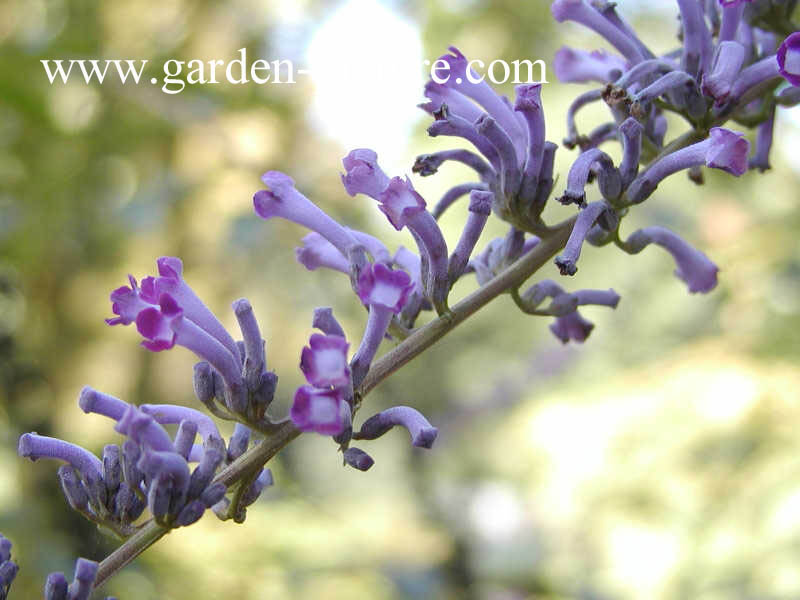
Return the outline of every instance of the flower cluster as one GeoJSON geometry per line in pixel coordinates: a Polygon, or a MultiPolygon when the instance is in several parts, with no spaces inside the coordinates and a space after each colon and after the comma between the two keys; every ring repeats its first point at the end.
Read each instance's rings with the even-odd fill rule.
{"type": "Polygon", "coordinates": [[[226,485],[212,481],[220,466],[230,463],[245,451],[249,442],[250,430],[238,424],[227,447],[214,422],[202,412],[178,405],[147,405],[135,406],[86,386],[80,394],[79,405],[84,412],[102,415],[116,421],[115,430],[128,438],[121,444],[104,446],[102,460],[89,451],[65,441],[32,433],[23,434],[19,442],[19,455],[34,460],[49,458],[65,462],[57,471],[64,495],[71,507],[99,525],[124,539],[137,531],[136,522],[146,508],[158,523],[171,528],[190,525],[200,519],[207,508],[212,508],[220,515],[224,514],[226,485]],[[176,433],[172,437],[163,425],[177,425],[176,433]],[[194,444],[198,434],[203,444],[194,444]],[[190,470],[190,463],[198,463],[194,470],[190,470]]]}
{"type": "Polygon", "coordinates": [[[273,398],[277,382],[275,374],[266,370],[265,347],[251,306],[245,298],[234,302],[233,307],[244,340],[238,344],[214,315],[183,279],[183,266],[180,259],[173,257],[162,257],[157,260],[158,277],[146,276],[139,285],[134,277],[129,275],[130,286],[120,287],[111,293],[112,310],[117,317],[106,320],[109,325],[128,325],[133,323],[144,339],[141,344],[149,350],[157,352],[179,345],[190,350],[204,361],[195,366],[195,389],[199,399],[216,415],[231,420],[241,419],[254,424],[267,423],[266,410],[273,398]]]}
{"type": "MultiPolygon", "coordinates": [[[[44,600],[89,600],[92,592],[99,567],[99,563],[79,557],[76,562],[73,582],[69,585],[63,573],[59,572],[52,573],[47,577],[44,590],[44,600]]],[[[117,600],[107,596],[104,600],[117,600]]]]}
{"type": "Polygon", "coordinates": [[[0,535],[0,600],[5,600],[8,594],[10,588],[19,570],[18,564],[11,560],[11,555],[12,543],[6,538],[0,535]]]}
{"type": "MultiPolygon", "coordinates": [[[[192,375],[195,395],[213,416],[236,423],[227,445],[214,421],[202,411],[179,405],[134,405],[86,387],[79,398],[81,410],[111,418],[125,441],[104,447],[102,458],[72,443],[28,432],[19,439],[19,455],[32,459],[51,458],[64,462],[57,472],[68,505],[104,529],[124,539],[142,530],[145,510],[163,530],[193,524],[210,508],[220,518],[243,522],[247,508],[273,480],[264,462],[301,431],[331,436],[339,445],[345,464],[365,472],[375,461],[351,440],[372,441],[398,425],[407,429],[414,447],[430,448],[439,433],[414,407],[399,405],[381,411],[353,428],[362,398],[382,375],[371,371],[383,340],[408,339],[420,352],[436,339],[430,332],[454,326],[484,304],[451,305],[451,288],[464,277],[474,274],[481,303],[507,291],[523,313],[553,319],[549,329],[560,342],[585,342],[595,326],[578,311],[588,305],[615,308],[621,298],[613,289],[568,291],[548,277],[522,289],[530,275],[552,258],[561,276],[575,275],[584,244],[611,245],[635,255],[651,244],[665,248],[676,264],[675,273],[692,292],[708,293],[716,287],[719,268],[703,253],[666,228],[652,224],[623,237],[620,226],[631,209],[651,197],[664,179],[682,171],[701,184],[704,166],[740,176],[750,169],[768,170],[776,106],[800,104],[800,32],[775,34],[772,24],[788,20],[787,3],[764,0],[677,0],[681,18],[681,46],[657,57],[607,0],[555,0],[550,7],[555,20],[577,22],[604,37],[615,53],[562,48],[555,56],[555,70],[561,81],[598,82],[602,87],[581,94],[568,108],[566,148],[579,149],[556,200],[577,210],[571,218],[552,227],[543,216],[556,184],[554,169],[557,144],[547,140],[541,85],[518,85],[512,102],[479,78],[468,76],[469,62],[456,47],[433,63],[448,70],[447,78],[434,77],[425,85],[423,109],[433,117],[428,134],[462,138],[472,146],[419,155],[411,170],[425,178],[453,160],[474,170],[477,181],[460,183],[447,191],[431,210],[408,176],[390,176],[380,167],[376,151],[356,148],[343,158],[342,184],[347,195],[371,197],[394,229],[410,231],[417,252],[400,246],[393,254],[378,237],[343,226],[298,190],[290,176],[270,170],[261,177],[267,188],[253,194],[254,212],[263,219],[283,218],[309,230],[294,256],[308,270],[327,268],[344,273],[367,315],[362,337],[351,357],[348,337],[329,307],[315,309],[309,343],[301,350],[299,367],[307,382],[295,390],[288,418],[278,421],[268,414],[279,378],[267,368],[265,345],[250,302],[241,298],[232,305],[243,339],[237,342],[183,279],[183,262],[171,256],[157,259],[158,273],[112,291],[110,325],[135,325],[147,350],[158,352],[182,345],[200,358],[192,375]],[[459,238],[450,249],[437,220],[465,197],[469,197],[459,238]],[[611,119],[585,135],[578,132],[579,111],[596,101],[607,104],[611,119]],[[507,233],[476,251],[491,213],[508,225],[507,233]],[[684,134],[667,141],[667,113],[679,115],[689,128],[684,134]],[[730,121],[758,128],[754,154],[744,134],[724,127],[730,121]],[[614,141],[621,145],[621,159],[617,162],[600,147],[614,141]],[[422,311],[435,311],[438,318],[429,326],[416,326],[422,311]],[[232,495],[222,480],[240,484],[232,495]],[[238,468],[238,480],[222,475],[238,468]]],[[[60,572],[48,577],[44,596],[49,600],[87,599],[97,580],[98,564],[79,558],[71,586],[60,572]]],[[[18,569],[10,559],[10,542],[0,536],[0,599],[5,597],[18,569]]]]}

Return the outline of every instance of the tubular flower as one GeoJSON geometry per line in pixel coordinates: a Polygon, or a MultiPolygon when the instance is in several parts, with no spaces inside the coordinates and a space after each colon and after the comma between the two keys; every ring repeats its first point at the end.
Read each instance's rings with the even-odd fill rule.
{"type": "Polygon", "coordinates": [[[678,235],[662,227],[655,226],[641,229],[633,233],[623,245],[629,253],[636,254],[652,243],[661,246],[672,255],[676,263],[675,275],[684,281],[691,293],[707,293],[716,287],[718,268],[705,254],[691,246],[678,235]]]}

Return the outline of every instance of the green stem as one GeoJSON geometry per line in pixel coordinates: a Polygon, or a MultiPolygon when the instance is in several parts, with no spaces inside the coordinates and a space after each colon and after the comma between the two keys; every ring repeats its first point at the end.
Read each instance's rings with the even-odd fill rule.
{"type": "MultiPolygon", "coordinates": [[[[511,289],[518,287],[547,262],[566,244],[575,221],[573,217],[551,229],[551,235],[542,240],[539,244],[482,287],[455,305],[449,311],[411,333],[403,342],[374,362],[356,395],[362,399],[381,382],[432,345],[481,308],[498,296],[511,289]]],[[[288,419],[279,425],[259,444],[249,450],[217,474],[213,483],[221,482],[229,486],[261,468],[284,447],[301,434],[288,419]]],[[[171,530],[150,521],[129,539],[101,562],[94,587],[99,588],[114,575],[171,530]]]]}

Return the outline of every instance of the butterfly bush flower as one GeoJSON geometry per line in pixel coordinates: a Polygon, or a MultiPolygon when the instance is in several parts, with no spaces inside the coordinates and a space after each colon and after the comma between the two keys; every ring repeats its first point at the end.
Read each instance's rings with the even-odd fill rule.
{"type": "Polygon", "coordinates": [[[408,178],[388,177],[377,163],[377,154],[368,149],[359,149],[351,152],[343,161],[346,172],[342,177],[345,188],[350,195],[361,193],[369,196],[378,201],[380,210],[386,215],[392,225],[398,230],[408,227],[418,245],[423,264],[421,268],[425,274],[423,278],[426,295],[441,313],[445,310],[447,294],[449,290],[447,271],[447,247],[443,236],[434,218],[426,209],[426,202],[416,191],[408,178]]]}
{"type": "Polygon", "coordinates": [[[343,256],[347,257],[351,264],[358,268],[365,260],[359,254],[363,249],[354,236],[345,228],[333,219],[297,190],[291,177],[276,171],[269,171],[262,176],[262,180],[270,189],[257,191],[253,199],[256,214],[266,220],[276,217],[291,221],[318,233],[336,247],[343,256]]]}
{"type": "Polygon", "coordinates": [[[346,464],[360,471],[368,471],[374,464],[374,459],[364,451],[356,447],[352,446],[343,451],[343,459],[346,464]]]}
{"type": "Polygon", "coordinates": [[[343,390],[318,388],[305,384],[296,390],[290,413],[291,420],[300,431],[309,432],[314,432],[324,435],[334,436],[340,434],[349,426],[351,418],[351,409],[344,396],[343,390]]]}
{"type": "Polygon", "coordinates": [[[573,275],[577,272],[577,268],[576,264],[581,252],[582,245],[592,227],[601,217],[605,213],[611,210],[605,202],[597,201],[586,206],[579,214],[568,241],[563,251],[555,260],[555,262],[559,269],[562,275],[573,275]]]}
{"type": "MultiPolygon", "coordinates": [[[[230,413],[238,413],[260,421],[266,406],[273,398],[275,375],[267,372],[263,341],[249,302],[244,299],[237,300],[232,306],[243,335],[243,352],[219,321],[183,280],[181,259],[163,256],[157,261],[159,277],[144,277],[140,288],[133,277],[129,276],[130,287],[124,286],[111,293],[112,311],[118,316],[106,321],[111,325],[135,323],[138,331],[144,338],[142,345],[152,351],[162,351],[180,345],[192,351],[213,368],[212,380],[207,387],[207,407],[213,403],[213,398],[219,399],[230,413]]],[[[214,407],[215,414],[225,416],[214,407]]]]}
{"type": "Polygon", "coordinates": [[[702,77],[702,90],[708,96],[714,99],[716,103],[720,104],[728,98],[732,85],[740,71],[745,59],[745,49],[743,45],[735,41],[723,41],[718,45],[711,70],[702,77]]]}
{"type": "Polygon", "coordinates": [[[581,24],[593,30],[602,36],[613,46],[632,64],[638,63],[646,57],[642,51],[643,45],[633,33],[632,30],[621,28],[583,0],[558,0],[552,3],[551,11],[557,22],[573,21],[581,24]]]}
{"type": "Polygon", "coordinates": [[[800,86],[800,32],[795,32],[788,36],[781,44],[777,53],[777,60],[780,74],[790,83],[794,86],[800,86]]]}
{"type": "MultiPolygon", "coordinates": [[[[304,347],[301,354],[300,368],[309,384],[297,389],[290,412],[290,419],[299,430],[307,432],[313,431],[325,435],[338,436],[350,426],[351,416],[350,400],[353,386],[350,368],[347,357],[349,345],[345,338],[343,330],[329,309],[315,309],[312,325],[322,330],[325,334],[312,334],[308,346],[304,347]]],[[[374,268],[387,268],[381,263],[377,263],[361,273],[362,278],[374,268]]]]}
{"type": "Polygon", "coordinates": [[[750,143],[742,133],[717,127],[711,129],[710,135],[707,139],[667,155],[653,163],[632,182],[627,192],[628,203],[640,203],[650,196],[664,178],[681,170],[703,165],[723,170],[736,176],[741,175],[747,171],[750,143]]]}
{"type": "Polygon", "coordinates": [[[347,352],[349,345],[344,338],[336,335],[329,335],[313,334],[309,341],[309,346],[304,347],[301,356],[300,368],[311,385],[318,388],[339,387],[347,385],[350,381],[350,371],[347,361],[347,352]]]}
{"type": "Polygon", "coordinates": [[[560,285],[549,279],[545,279],[535,284],[523,292],[518,299],[518,303],[525,313],[531,314],[556,317],[555,321],[550,325],[551,332],[564,344],[573,341],[581,343],[585,341],[595,326],[583,317],[577,310],[579,306],[591,305],[604,306],[614,309],[618,304],[621,297],[613,290],[579,290],[573,293],[566,292],[560,285]],[[542,303],[548,298],[552,298],[549,306],[541,308],[542,303]]]}
{"type": "Polygon", "coordinates": [[[405,271],[391,269],[378,263],[363,272],[358,283],[358,293],[362,302],[370,308],[364,335],[351,363],[354,387],[359,386],[363,380],[394,315],[400,313],[406,304],[414,285],[409,275],[405,271]]]}
{"type": "MultiPolygon", "coordinates": [[[[83,558],[78,558],[75,565],[73,581],[70,585],[62,572],[50,573],[46,579],[43,595],[44,600],[89,600],[94,588],[99,568],[99,563],[83,558]]],[[[108,596],[104,600],[116,600],[115,598],[108,596]]]]}
{"type": "Polygon", "coordinates": [[[633,233],[624,244],[625,249],[632,254],[638,253],[651,243],[661,246],[671,254],[675,260],[677,267],[675,275],[684,281],[691,293],[707,293],[716,287],[718,268],[704,253],[692,247],[679,236],[665,228],[653,226],[641,229],[633,233]]]}
{"type": "MultiPolygon", "coordinates": [[[[110,445],[104,449],[102,461],[87,451],[67,442],[34,434],[25,434],[19,440],[19,455],[33,459],[52,458],[69,463],[59,469],[59,477],[65,496],[72,507],[94,522],[101,524],[126,537],[137,530],[133,523],[146,507],[159,523],[168,527],[188,526],[198,520],[207,508],[212,508],[223,500],[227,486],[212,481],[217,470],[225,461],[225,444],[215,425],[209,417],[191,408],[169,405],[143,405],[139,408],[87,387],[82,390],[78,404],[84,412],[100,414],[116,421],[115,429],[129,438],[120,446],[110,445]],[[161,423],[178,425],[174,440],[163,427],[161,423]],[[194,439],[198,432],[204,440],[201,446],[193,445],[194,439]],[[190,462],[200,463],[192,472],[190,462]]],[[[228,461],[233,460],[246,449],[250,430],[238,424],[228,450],[238,447],[228,461]],[[236,441],[243,437],[243,444],[236,441]]]]}
{"type": "MultiPolygon", "coordinates": [[[[435,120],[427,130],[430,136],[448,135],[461,137],[472,143],[485,158],[485,168],[478,169],[482,181],[494,195],[493,209],[501,218],[512,221],[518,219],[532,223],[537,222],[544,204],[539,191],[546,190],[551,173],[548,164],[552,150],[544,140],[544,123],[540,94],[540,84],[517,85],[515,102],[512,106],[508,99],[499,95],[484,81],[478,81],[474,72],[469,72],[466,58],[455,48],[450,47],[451,53],[441,56],[435,64],[447,73],[434,72],[425,89],[425,94],[431,101],[420,106],[433,115],[435,120]],[[440,76],[445,83],[437,83],[440,76]]],[[[449,200],[465,195],[471,190],[456,185],[443,199],[449,200]]],[[[430,174],[434,170],[423,171],[429,155],[421,155],[414,167],[421,166],[422,174],[430,174]]]]}
{"type": "Polygon", "coordinates": [[[555,322],[549,326],[551,331],[562,343],[566,344],[571,340],[582,344],[589,336],[594,328],[594,324],[584,318],[577,310],[573,312],[556,318],[555,322]]]}
{"type": "MultiPolygon", "coordinates": [[[[614,52],[559,49],[553,65],[561,81],[600,82],[601,88],[582,93],[568,108],[566,148],[581,150],[565,174],[566,187],[559,201],[577,205],[577,215],[552,228],[541,217],[559,174],[555,172],[556,144],[547,140],[540,84],[518,84],[510,101],[471,71],[466,57],[454,46],[438,60],[424,89],[424,109],[434,117],[427,133],[463,138],[475,149],[454,148],[418,156],[411,170],[423,176],[434,175],[445,162],[458,162],[474,170],[478,181],[460,182],[445,193],[431,213],[408,177],[390,176],[382,170],[373,149],[355,149],[343,159],[342,183],[348,195],[364,194],[374,199],[395,230],[409,229],[419,253],[400,247],[393,255],[379,239],[340,224],[300,192],[290,176],[270,170],[261,177],[267,188],[253,194],[254,212],[263,219],[282,218],[308,228],[295,257],[308,270],[327,268],[345,273],[368,314],[363,335],[352,357],[346,333],[328,308],[316,309],[312,324],[316,330],[300,354],[300,369],[307,382],[295,391],[288,421],[298,430],[332,436],[342,452],[344,464],[366,472],[375,462],[365,451],[349,445],[351,440],[374,440],[396,426],[407,428],[413,446],[431,448],[439,430],[410,406],[395,406],[370,417],[354,432],[353,420],[367,375],[383,339],[411,334],[420,311],[435,308],[447,324],[449,288],[464,274],[472,271],[482,287],[518,261],[510,279],[548,254],[562,275],[574,275],[584,242],[600,246],[612,243],[634,255],[653,243],[669,252],[690,292],[708,293],[717,285],[718,268],[707,256],[667,229],[647,226],[621,241],[618,228],[631,207],[646,200],[666,177],[684,170],[699,184],[703,165],[740,176],[749,168],[768,169],[776,106],[800,104],[800,32],[777,35],[760,12],[761,0],[747,11],[750,0],[677,0],[681,25],[681,47],[657,57],[607,0],[554,0],[550,9],[557,22],[572,21],[593,30],[614,47],[614,52]],[[450,255],[437,219],[464,197],[470,197],[459,241],[450,255]],[[578,117],[584,108],[602,101],[612,115],[585,135],[579,132],[578,117]],[[473,252],[492,212],[508,224],[507,236],[491,240],[479,254],[473,252]],[[730,118],[758,127],[755,154],[742,133],[723,128],[730,118]],[[667,143],[668,111],[684,118],[691,131],[667,143]],[[603,145],[619,141],[622,157],[616,165],[603,145]]],[[[237,342],[183,279],[183,264],[174,256],[157,260],[157,274],[112,291],[110,325],[135,325],[147,349],[156,352],[183,345],[201,359],[192,370],[195,395],[213,415],[237,422],[227,443],[211,418],[196,409],[168,404],[132,405],[88,387],[81,390],[80,409],[110,418],[125,441],[104,447],[101,458],[72,443],[31,432],[20,437],[18,449],[22,457],[59,459],[58,479],[68,504],[92,521],[124,538],[137,532],[145,509],[164,528],[184,527],[200,519],[208,508],[223,519],[244,520],[246,508],[273,482],[270,470],[249,471],[238,492],[227,498],[225,485],[214,480],[223,465],[227,476],[247,463],[254,430],[268,435],[276,427],[297,434],[287,423],[275,423],[265,414],[277,387],[277,375],[267,370],[265,345],[251,305],[243,298],[231,304],[243,337],[237,342]]],[[[578,311],[589,305],[616,308],[621,297],[612,289],[567,291],[550,279],[543,279],[521,292],[518,284],[506,290],[524,313],[553,319],[549,329],[562,343],[586,341],[595,326],[578,311]]],[[[71,586],[60,572],[47,577],[45,600],[88,600],[97,577],[98,563],[79,559],[71,586]]],[[[5,597],[18,568],[10,559],[10,542],[0,535],[0,597],[5,597]]]]}
{"type": "Polygon", "coordinates": [[[5,599],[16,576],[19,570],[18,564],[11,560],[11,555],[12,543],[0,533],[0,599],[5,599]]]}
{"type": "Polygon", "coordinates": [[[358,432],[353,435],[353,439],[374,440],[381,436],[396,426],[401,426],[407,429],[411,436],[412,446],[423,448],[431,448],[438,434],[438,429],[432,426],[424,416],[417,410],[407,406],[396,406],[376,414],[365,421],[358,432]]]}
{"type": "Polygon", "coordinates": [[[627,61],[620,56],[599,50],[589,52],[564,46],[557,51],[553,60],[553,69],[559,81],[566,83],[578,83],[595,82],[606,83],[618,79],[627,68],[627,61]]]}

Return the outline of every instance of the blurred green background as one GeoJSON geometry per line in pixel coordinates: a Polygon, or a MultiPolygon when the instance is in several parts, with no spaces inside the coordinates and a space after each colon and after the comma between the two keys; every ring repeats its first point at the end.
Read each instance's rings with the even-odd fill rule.
{"type": "MultiPolygon", "coordinates": [[[[586,250],[569,289],[613,287],[623,298],[617,310],[586,309],[597,328],[584,346],[563,346],[547,331],[548,320],[523,317],[506,297],[499,300],[371,394],[363,415],[397,403],[417,406],[441,429],[434,450],[418,451],[399,430],[363,446],[377,461],[367,474],[344,468],[330,439],[304,435],[271,463],[276,481],[239,526],[207,516],[191,528],[175,531],[110,582],[103,592],[127,599],[414,599],[797,598],[800,594],[800,446],[799,438],[800,214],[798,209],[800,114],[781,112],[770,172],[737,179],[707,171],[705,187],[676,175],[630,217],[624,231],[651,223],[675,227],[721,267],[720,286],[708,296],[689,296],[668,255],[653,248],[632,258],[611,248],[586,250]]],[[[16,439],[26,430],[61,437],[98,451],[120,438],[102,417],[84,415],[76,405],[78,391],[87,384],[131,402],[196,404],[191,387],[193,356],[181,348],[155,355],[142,349],[132,328],[107,328],[108,294],[130,274],[152,274],[158,255],[182,256],[187,281],[234,332],[231,301],[250,298],[268,342],[268,360],[281,379],[275,413],[283,413],[301,377],[297,365],[315,306],[331,305],[356,344],[365,320],[344,276],[305,270],[294,262],[293,249],[304,232],[290,223],[258,221],[251,209],[260,172],[275,168],[291,174],[305,193],[342,221],[382,237],[391,247],[414,242],[393,230],[366,198],[348,198],[338,179],[341,157],[354,147],[372,146],[393,173],[409,172],[415,155],[454,145],[425,135],[427,117],[413,105],[422,99],[423,59],[434,60],[452,43],[474,59],[542,58],[549,64],[561,43],[593,49],[602,42],[578,27],[553,23],[547,1],[428,0],[423,2],[226,0],[222,2],[178,0],[4,0],[0,7],[0,530],[12,540],[21,571],[11,597],[38,598],[46,573],[60,569],[70,577],[77,555],[100,560],[116,546],[68,509],[57,486],[54,463],[30,463],[16,457],[16,439]],[[289,59],[313,72],[292,85],[204,85],[168,96],[149,84],[48,84],[39,59],[149,59],[148,80],[168,58],[232,60],[243,46],[252,58],[289,59]]],[[[625,1],[620,8],[657,52],[672,49],[677,26],[675,3],[625,1]]],[[[561,141],[567,104],[584,86],[558,84],[551,73],[543,93],[549,140],[561,141]]],[[[430,203],[455,183],[473,179],[467,170],[447,165],[437,176],[413,182],[430,203]]],[[[464,214],[457,206],[442,221],[450,244],[456,241],[464,214]]],[[[559,149],[557,167],[562,183],[574,152],[559,149]]],[[[601,109],[581,115],[584,130],[603,121],[601,109]]],[[[504,232],[495,222],[479,245],[504,232]]],[[[475,287],[471,279],[454,289],[460,297],[475,287]]]]}

